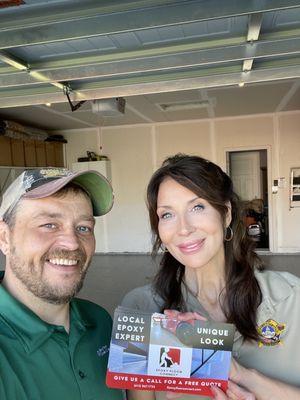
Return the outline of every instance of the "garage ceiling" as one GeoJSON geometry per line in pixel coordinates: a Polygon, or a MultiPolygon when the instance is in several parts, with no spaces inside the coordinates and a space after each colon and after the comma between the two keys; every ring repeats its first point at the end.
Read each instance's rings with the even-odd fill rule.
{"type": "Polygon", "coordinates": [[[23,5],[0,8],[0,118],[14,120],[49,130],[69,129],[153,122],[159,122],[296,110],[300,110],[300,0],[100,0],[45,1],[35,0],[23,0],[23,5]],[[123,96],[126,100],[126,110],[124,115],[107,117],[91,112],[92,99],[107,99],[123,96]],[[67,92],[74,106],[80,101],[87,100],[73,113],[67,99],[67,92]]]}

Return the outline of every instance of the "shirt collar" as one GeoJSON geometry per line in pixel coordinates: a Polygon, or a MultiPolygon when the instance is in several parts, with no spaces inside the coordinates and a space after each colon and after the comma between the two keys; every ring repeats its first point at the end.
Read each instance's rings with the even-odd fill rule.
{"type": "Polygon", "coordinates": [[[273,271],[264,270],[263,272],[257,271],[255,272],[255,276],[259,284],[262,294],[262,301],[258,309],[258,317],[257,324],[259,325],[265,321],[267,317],[269,320],[270,316],[274,314],[275,306],[283,301],[287,298],[292,295],[293,291],[293,285],[288,280],[284,278],[284,274],[273,271]]]}
{"type": "MultiPolygon", "coordinates": [[[[257,323],[256,323],[258,327],[273,316],[275,312],[275,306],[283,301],[290,296],[293,292],[293,288],[291,284],[288,280],[284,279],[284,273],[279,273],[274,271],[262,270],[264,271],[255,270],[255,276],[258,282],[262,295],[262,303],[258,306],[257,315],[257,323]]],[[[234,341],[236,341],[242,336],[240,332],[236,331],[234,341]]]]}
{"type": "MultiPolygon", "coordinates": [[[[49,324],[41,319],[31,310],[15,298],[0,284],[0,319],[11,330],[13,334],[19,341],[27,353],[31,353],[41,346],[53,333],[59,327],[55,325],[49,324]]],[[[80,307],[75,298],[70,304],[70,325],[71,323],[70,331],[77,330],[84,331],[93,324],[84,317],[80,311],[80,307]]],[[[0,271],[0,280],[2,280],[4,275],[4,271],[0,271]]]]}
{"type": "Polygon", "coordinates": [[[83,312],[80,306],[80,303],[82,300],[75,298],[70,302],[71,316],[71,328],[73,324],[75,324],[81,328],[83,329],[88,328],[95,326],[94,322],[88,319],[88,318],[83,312]]]}

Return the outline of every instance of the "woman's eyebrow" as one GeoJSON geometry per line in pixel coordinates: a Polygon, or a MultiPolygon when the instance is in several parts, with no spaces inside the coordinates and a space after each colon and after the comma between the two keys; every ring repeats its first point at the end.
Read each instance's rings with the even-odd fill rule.
{"type": "MultiPolygon", "coordinates": [[[[192,203],[197,200],[202,200],[200,201],[204,200],[199,197],[197,195],[196,197],[188,201],[188,204],[192,203]]],[[[172,206],[170,205],[159,205],[158,203],[157,208],[157,209],[160,208],[172,208],[172,206]]]]}

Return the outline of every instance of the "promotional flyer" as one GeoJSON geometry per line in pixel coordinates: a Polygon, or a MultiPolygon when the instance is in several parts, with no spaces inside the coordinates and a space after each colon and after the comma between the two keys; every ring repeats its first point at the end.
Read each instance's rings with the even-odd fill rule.
{"type": "Polygon", "coordinates": [[[106,382],[109,387],[136,390],[171,391],[208,396],[211,394],[210,387],[214,385],[226,391],[229,373],[234,333],[234,326],[230,324],[192,320],[184,322],[168,318],[164,315],[156,313],[152,314],[119,307],[115,311],[106,382]]]}

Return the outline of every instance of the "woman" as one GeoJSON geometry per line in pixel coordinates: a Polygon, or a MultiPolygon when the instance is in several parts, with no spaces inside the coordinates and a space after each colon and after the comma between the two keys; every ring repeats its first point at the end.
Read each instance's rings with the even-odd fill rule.
{"type": "MultiPolygon", "coordinates": [[[[236,394],[231,391],[226,395],[217,390],[213,392],[217,399],[269,399],[300,399],[300,369],[300,348],[297,344],[300,330],[300,312],[296,309],[300,302],[300,280],[291,274],[265,271],[259,258],[253,250],[254,243],[247,237],[240,213],[238,196],[234,193],[231,179],[215,164],[197,156],[178,155],[165,160],[162,166],[152,177],[148,186],[147,197],[150,221],[154,239],[153,251],[155,255],[161,247],[164,250],[159,270],[152,285],[135,289],[124,297],[123,305],[151,312],[163,311],[168,308],[182,312],[196,312],[208,319],[235,324],[237,330],[232,354],[238,363],[233,363],[231,379],[253,393],[236,394]],[[279,384],[281,380],[292,386],[279,384]],[[274,379],[265,378],[264,374],[274,379]],[[281,389],[280,397],[276,397],[281,389]]],[[[154,393],[132,392],[131,397],[137,399],[154,398],[154,393]]],[[[158,393],[155,398],[165,398],[165,393],[158,393]]],[[[231,389],[238,390],[238,386],[232,383],[231,389]]],[[[186,318],[185,314],[181,314],[182,319],[186,318]]]]}

